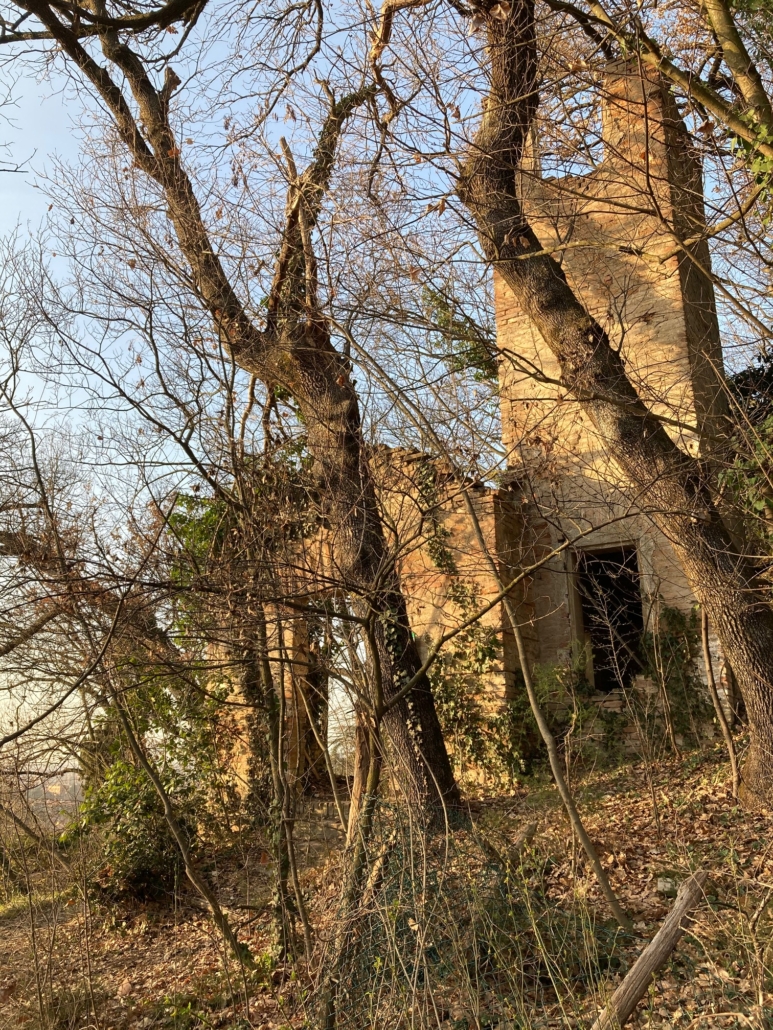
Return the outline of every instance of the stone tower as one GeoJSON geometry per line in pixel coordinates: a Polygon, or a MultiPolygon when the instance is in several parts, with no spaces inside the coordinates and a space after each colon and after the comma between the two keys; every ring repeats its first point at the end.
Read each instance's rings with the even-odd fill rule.
{"type": "MultiPolygon", "coordinates": [[[[666,420],[666,428],[680,447],[693,455],[703,455],[724,405],[722,353],[706,240],[698,240],[705,226],[701,168],[673,99],[663,82],[633,64],[619,63],[608,70],[602,121],[603,159],[586,175],[541,179],[537,159],[520,174],[524,206],[537,236],[562,264],[571,286],[623,354],[627,370],[645,404],[666,420]]],[[[511,482],[531,515],[536,553],[584,533],[578,544],[536,574],[531,591],[537,643],[536,660],[546,665],[580,661],[599,690],[613,689],[614,681],[592,609],[593,584],[619,613],[618,643],[650,626],[657,613],[656,600],[687,611],[695,601],[667,538],[637,508],[635,499],[580,409],[560,388],[558,364],[502,280],[495,276],[495,298],[500,366],[501,414],[511,482]]],[[[631,679],[637,670],[631,664],[624,675],[631,679]]]]}

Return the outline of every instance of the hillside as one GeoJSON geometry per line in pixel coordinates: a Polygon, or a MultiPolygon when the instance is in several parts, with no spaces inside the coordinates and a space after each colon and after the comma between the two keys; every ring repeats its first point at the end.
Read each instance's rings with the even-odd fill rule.
{"type": "MultiPolygon", "coordinates": [[[[773,934],[773,842],[770,813],[747,815],[731,800],[727,769],[720,748],[658,763],[651,772],[661,831],[659,835],[640,764],[588,775],[574,786],[589,830],[600,847],[614,887],[635,922],[634,935],[617,934],[572,839],[552,786],[533,783],[506,797],[485,798],[473,804],[475,832],[459,831],[448,850],[480,855],[473,842],[484,837],[501,855],[529,822],[537,823],[532,844],[521,853],[514,876],[534,900],[534,928],[540,927],[539,903],[564,927],[565,940],[540,945],[558,961],[544,961],[533,977],[527,970],[493,971],[494,962],[467,974],[467,986],[460,986],[456,968],[436,977],[433,988],[438,1026],[449,1028],[511,1026],[550,1027],[587,1025],[597,1013],[606,992],[618,981],[666,915],[677,885],[693,869],[707,869],[711,879],[693,925],[629,1025],[644,1027],[768,1027],[773,1009],[770,969],[773,934]],[[504,985],[520,992],[517,1018],[504,985]],[[584,945],[584,959],[577,948],[577,926],[584,945]]],[[[57,1030],[169,1028],[303,1027],[314,998],[314,978],[303,960],[294,968],[271,961],[270,866],[263,839],[245,833],[206,853],[207,876],[242,939],[258,959],[258,969],[244,973],[236,967],[200,903],[182,880],[173,895],[162,901],[106,903],[84,888],[83,876],[93,870],[95,855],[72,855],[69,875],[27,852],[33,892],[9,898],[0,911],[0,1027],[57,1030]]],[[[329,818],[313,815],[296,826],[302,883],[310,901],[317,959],[340,897],[340,837],[329,818]]],[[[410,1005],[391,1025],[411,1026],[410,1005]]],[[[469,864],[470,879],[485,882],[483,859],[477,872],[469,864]]],[[[482,891],[477,901],[483,911],[487,903],[482,891]]]]}

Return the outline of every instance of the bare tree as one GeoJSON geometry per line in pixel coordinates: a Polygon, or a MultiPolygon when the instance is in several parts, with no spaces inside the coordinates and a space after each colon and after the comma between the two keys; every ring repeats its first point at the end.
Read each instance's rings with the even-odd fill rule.
{"type": "MultiPolygon", "coordinates": [[[[348,360],[331,344],[329,325],[317,299],[317,272],[312,240],[345,123],[359,107],[373,99],[373,87],[365,86],[338,100],[332,96],[310,165],[299,175],[290,152],[285,148],[289,185],[286,218],[262,327],[249,314],[232,284],[210,238],[170,120],[170,102],[181,81],[168,66],[163,86],[156,88],[142,58],[103,23],[109,18],[105,9],[96,10],[97,33],[104,56],[128,86],[130,101],[115,78],[85,50],[72,23],[44,4],[29,9],[77,67],[106,106],[130,158],[162,190],[195,296],[211,318],[218,340],[236,363],[271,388],[288,390],[295,400],[304,423],[319,499],[319,521],[328,527],[335,570],[364,617],[371,611],[385,702],[391,701],[420,668],[395,570],[390,565],[366,457],[362,451],[359,407],[348,360]]],[[[416,805],[432,813],[459,801],[427,681],[419,676],[411,691],[386,713],[388,731],[416,805]]]]}

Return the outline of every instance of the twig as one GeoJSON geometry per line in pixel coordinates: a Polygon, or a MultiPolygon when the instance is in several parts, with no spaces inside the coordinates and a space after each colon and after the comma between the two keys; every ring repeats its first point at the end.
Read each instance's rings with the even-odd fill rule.
{"type": "Polygon", "coordinates": [[[14,813],[12,809],[4,804],[0,804],[0,812],[8,816],[18,828],[40,847],[50,854],[63,869],[69,871],[69,864],[58,851],[56,841],[52,842],[52,848],[49,850],[49,843],[22,819],[14,813]]]}
{"type": "Polygon", "coordinates": [[[755,1024],[747,1015],[741,1012],[718,1012],[714,1013],[708,1012],[697,1015],[688,1025],[687,1030],[692,1030],[701,1020],[709,1018],[739,1018],[743,1020],[750,1026],[754,1028],[755,1024]]]}
{"type": "Polygon", "coordinates": [[[481,845],[487,856],[508,871],[514,866],[521,853],[531,842],[536,833],[537,827],[536,822],[531,822],[520,832],[516,839],[506,850],[504,855],[485,837],[481,837],[481,845]]]}

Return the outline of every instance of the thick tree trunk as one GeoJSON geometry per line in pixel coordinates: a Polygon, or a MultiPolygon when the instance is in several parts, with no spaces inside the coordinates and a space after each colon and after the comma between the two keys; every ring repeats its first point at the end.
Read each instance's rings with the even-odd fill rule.
{"type": "Polygon", "coordinates": [[[421,676],[408,695],[390,707],[393,697],[418,673],[422,663],[409,626],[405,598],[397,588],[382,596],[374,633],[383,690],[383,703],[387,708],[383,721],[400,773],[400,787],[409,801],[413,798],[425,799],[421,806],[434,824],[442,824],[450,810],[455,819],[461,804],[460,793],[454,777],[427,676],[421,676]]]}
{"type": "MultiPolygon", "coordinates": [[[[169,66],[163,87],[157,90],[139,57],[109,29],[99,35],[104,55],[126,80],[140,116],[136,120],[124,94],[107,69],[97,64],[45,0],[31,0],[29,8],[97,91],[138,167],[161,187],[180,248],[190,268],[190,280],[223,345],[236,363],[270,387],[282,385],[294,397],[304,420],[322,520],[328,527],[340,588],[353,592],[375,617],[375,632],[384,700],[389,701],[421,666],[409,626],[394,559],[387,547],[370,472],[362,448],[359,407],[348,361],[333,347],[325,317],[318,308],[316,293],[316,270],[310,239],[326,192],[344,122],[374,91],[369,87],[332,104],[311,163],[301,175],[296,174],[289,151],[285,151],[292,177],[285,229],[268,303],[266,327],[257,327],[234,290],[206,230],[198,201],[181,159],[181,150],[169,121],[169,99],[181,82],[169,66]]],[[[458,804],[458,792],[426,677],[385,717],[385,724],[405,774],[406,792],[414,806],[434,819],[443,806],[458,804]]],[[[97,2],[96,13],[104,13],[102,2],[97,2]]]]}
{"type": "Polygon", "coordinates": [[[639,398],[604,330],[586,311],[572,291],[560,266],[547,254],[526,220],[517,192],[516,175],[526,138],[537,104],[537,70],[533,0],[515,0],[506,22],[487,17],[492,84],[480,127],[460,176],[458,195],[474,217],[485,252],[560,363],[563,382],[579,401],[630,484],[639,504],[670,540],[691,586],[716,629],[741,690],[748,714],[752,745],[742,774],[746,796],[773,797],[773,612],[753,561],[737,550],[713,502],[708,474],[702,464],[681,451],[639,398]]]}

